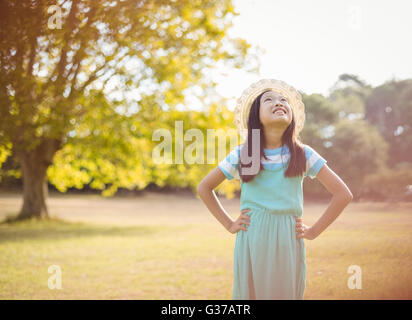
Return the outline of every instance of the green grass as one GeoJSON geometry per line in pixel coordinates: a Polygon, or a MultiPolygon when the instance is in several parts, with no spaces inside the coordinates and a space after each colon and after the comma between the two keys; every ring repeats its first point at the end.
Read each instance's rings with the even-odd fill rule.
{"type": "MultiPolygon", "coordinates": [[[[173,200],[163,197],[170,208],[170,215],[163,216],[159,212],[165,209],[153,201],[153,210],[141,209],[149,199],[135,199],[132,206],[124,199],[98,200],[89,204],[88,213],[77,219],[88,222],[65,221],[56,219],[49,221],[26,221],[0,224],[0,299],[231,299],[232,289],[234,235],[228,233],[203,207],[199,200],[193,199],[173,200]],[[62,290],[52,290],[47,287],[49,265],[60,265],[62,272],[62,290]],[[113,211],[112,224],[103,223],[91,213],[104,208],[110,211],[108,204],[119,209],[113,211]]],[[[307,278],[305,299],[412,299],[412,239],[411,235],[412,213],[410,205],[388,207],[384,204],[370,206],[352,203],[330,227],[314,241],[305,240],[307,259],[307,278]],[[349,265],[359,265],[362,269],[362,290],[351,290],[346,286],[349,276],[347,272],[349,265]]],[[[304,223],[311,225],[322,213],[328,204],[305,205],[304,223]]],[[[60,212],[56,217],[65,216],[60,201],[52,198],[50,208],[60,212]]],[[[67,210],[77,210],[73,204],[78,204],[83,200],[67,198],[67,210]]],[[[236,200],[223,202],[234,213],[238,204],[236,200]]],[[[0,217],[6,214],[0,210],[0,217]]]]}
{"type": "Polygon", "coordinates": [[[18,299],[22,298],[37,299],[62,298],[67,299],[126,299],[130,298],[141,299],[209,299],[216,296],[227,297],[231,274],[230,258],[227,254],[230,249],[230,237],[216,237],[213,232],[198,238],[202,228],[198,226],[188,227],[151,226],[115,227],[94,226],[85,224],[56,222],[37,222],[33,221],[0,226],[0,298],[18,299]],[[47,282],[49,275],[47,270],[50,265],[59,265],[62,270],[62,290],[48,290],[47,282]]]}

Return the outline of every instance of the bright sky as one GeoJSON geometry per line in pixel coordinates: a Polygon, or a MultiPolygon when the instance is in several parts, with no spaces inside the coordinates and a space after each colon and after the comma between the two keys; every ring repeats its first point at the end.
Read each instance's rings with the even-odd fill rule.
{"type": "Polygon", "coordinates": [[[320,0],[233,0],[236,10],[241,14],[234,19],[230,36],[242,37],[253,45],[257,45],[266,51],[261,58],[261,76],[251,76],[239,71],[218,78],[218,92],[229,99],[229,106],[233,107],[236,99],[251,83],[262,78],[273,78],[283,80],[303,92],[328,94],[328,90],[342,73],[352,73],[358,75],[361,79],[374,86],[379,85],[393,78],[399,79],[412,78],[412,17],[412,0],[356,0],[342,1],[320,0]]]}

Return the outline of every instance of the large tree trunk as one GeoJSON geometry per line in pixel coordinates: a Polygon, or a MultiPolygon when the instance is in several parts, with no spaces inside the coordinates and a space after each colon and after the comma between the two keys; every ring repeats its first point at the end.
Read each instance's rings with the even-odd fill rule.
{"type": "Polygon", "coordinates": [[[23,179],[23,205],[18,217],[20,219],[36,217],[37,218],[49,218],[46,202],[47,194],[47,182],[46,173],[47,167],[40,165],[36,158],[32,163],[28,158],[20,160],[23,179]]]}
{"type": "Polygon", "coordinates": [[[23,205],[17,219],[35,218],[44,219],[49,217],[46,201],[48,193],[47,180],[47,169],[52,162],[53,157],[55,153],[60,147],[60,142],[54,139],[43,139],[41,143],[34,149],[29,151],[18,151],[17,154],[21,168],[23,180],[23,205]]]}

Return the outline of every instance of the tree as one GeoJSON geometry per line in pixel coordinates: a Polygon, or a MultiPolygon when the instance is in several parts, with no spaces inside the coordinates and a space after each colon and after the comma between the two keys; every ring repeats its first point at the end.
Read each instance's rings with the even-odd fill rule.
{"type": "Polygon", "coordinates": [[[375,127],[362,120],[352,120],[342,119],[335,127],[334,135],[328,139],[330,145],[325,157],[328,161],[330,167],[346,182],[353,193],[355,198],[359,199],[364,190],[364,181],[366,176],[380,171],[386,167],[388,146],[386,142],[375,127]]]}
{"type": "Polygon", "coordinates": [[[328,99],[339,112],[339,116],[342,118],[353,119],[364,119],[365,115],[365,102],[372,89],[370,85],[367,84],[357,76],[352,74],[341,74],[338,79],[332,87],[328,99]]]}
{"type": "Polygon", "coordinates": [[[412,163],[412,154],[410,151],[410,145],[412,145],[412,79],[400,81],[390,81],[374,89],[366,102],[366,112],[365,117],[368,122],[376,126],[389,145],[389,152],[388,165],[393,168],[397,164],[404,162],[408,163],[412,163]]]}
{"type": "Polygon", "coordinates": [[[213,1],[203,0],[126,0],[122,1],[64,0],[49,0],[5,0],[0,3],[0,160],[10,153],[18,159],[23,179],[23,206],[18,217],[47,217],[47,182],[49,177],[57,186],[73,172],[69,167],[61,165],[59,169],[48,170],[57,152],[67,145],[71,147],[88,139],[88,159],[79,164],[82,173],[74,179],[79,186],[92,180],[92,187],[103,188],[111,184],[111,193],[120,185],[144,187],[148,180],[144,174],[143,159],[129,160],[132,148],[147,148],[147,129],[142,122],[141,108],[151,103],[166,111],[184,101],[185,91],[196,86],[206,92],[216,84],[205,76],[219,60],[235,68],[241,67],[247,58],[254,59],[249,53],[250,45],[241,39],[231,39],[227,37],[230,20],[236,14],[230,0],[213,1]],[[128,176],[127,170],[120,171],[123,176],[112,179],[115,166],[136,170],[128,176]],[[139,176],[139,181],[131,181],[139,176]]]}
{"type": "Polygon", "coordinates": [[[412,200],[411,194],[412,188],[412,163],[405,163],[394,168],[384,168],[378,172],[369,175],[365,177],[363,197],[375,200],[408,201],[412,200]]]}
{"type": "MultiPolygon", "coordinates": [[[[339,119],[338,109],[326,98],[320,94],[313,94],[309,95],[303,94],[303,101],[305,105],[305,112],[306,118],[304,127],[301,133],[302,142],[309,145],[326,158],[328,147],[330,143],[327,139],[334,134],[334,128],[339,119]]],[[[304,179],[304,184],[303,184],[305,196],[319,197],[320,196],[327,196],[322,185],[316,180],[308,179],[304,179]]]]}
{"type": "MultiPolygon", "coordinates": [[[[104,189],[103,196],[111,196],[119,187],[131,189],[135,187],[142,190],[150,183],[161,188],[165,187],[190,188],[194,191],[201,180],[223,157],[218,153],[219,139],[215,137],[221,133],[227,134],[222,145],[227,149],[222,153],[225,157],[230,150],[230,137],[237,136],[237,132],[233,125],[233,112],[221,104],[214,104],[206,111],[185,111],[175,110],[163,111],[158,107],[153,107],[151,103],[143,104],[138,117],[127,117],[116,114],[109,114],[112,103],[104,102],[104,96],[101,95],[102,101],[98,102],[99,107],[99,114],[90,114],[76,127],[76,138],[70,138],[63,148],[56,153],[53,164],[48,169],[49,182],[53,184],[59,191],[64,192],[71,187],[80,189],[86,184],[95,189],[104,189]],[[153,139],[156,131],[165,129],[170,135],[171,139],[170,151],[172,163],[158,163],[152,156],[155,149],[163,143],[164,137],[153,139]],[[185,156],[184,162],[175,161],[176,141],[179,140],[175,122],[182,122],[182,152],[185,156]],[[212,141],[208,138],[214,139],[214,154],[210,153],[212,159],[207,159],[208,154],[207,149],[213,146],[212,141]],[[201,137],[189,137],[190,129],[197,129],[201,137]],[[196,162],[190,163],[189,157],[193,157],[196,162]],[[214,129],[214,135],[209,134],[209,129],[214,129]],[[201,152],[196,151],[201,148],[201,152]],[[197,163],[199,157],[201,161],[197,163]]],[[[219,186],[219,191],[230,197],[238,187],[237,181],[229,181],[219,186]]],[[[97,104],[96,100],[88,99],[85,104],[97,104]]]]}
{"type": "Polygon", "coordinates": [[[318,150],[319,148],[324,149],[323,142],[326,136],[327,138],[334,125],[339,119],[338,110],[330,101],[320,94],[313,94],[309,95],[303,94],[303,101],[305,105],[305,116],[306,114],[305,124],[301,134],[303,142],[312,146],[318,150]]]}

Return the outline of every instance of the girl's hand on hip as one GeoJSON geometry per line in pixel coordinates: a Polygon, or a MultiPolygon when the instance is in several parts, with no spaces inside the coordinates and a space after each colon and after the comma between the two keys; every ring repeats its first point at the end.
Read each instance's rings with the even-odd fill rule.
{"type": "Polygon", "coordinates": [[[245,213],[250,211],[250,209],[245,209],[243,210],[242,210],[240,215],[236,220],[232,222],[232,224],[228,230],[231,233],[236,233],[240,230],[242,230],[247,231],[247,227],[243,225],[250,225],[250,217],[245,214],[245,213]]]}
{"type": "Polygon", "coordinates": [[[296,239],[304,238],[305,239],[312,240],[316,238],[315,234],[314,234],[312,229],[304,224],[303,225],[303,220],[304,219],[295,217],[296,223],[296,228],[295,230],[297,234],[296,239]]]}

